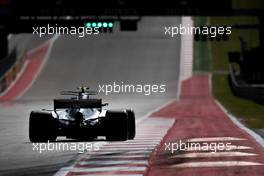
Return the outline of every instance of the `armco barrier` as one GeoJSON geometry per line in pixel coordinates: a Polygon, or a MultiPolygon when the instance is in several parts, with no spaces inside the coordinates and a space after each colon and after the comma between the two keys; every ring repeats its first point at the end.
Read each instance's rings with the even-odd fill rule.
{"type": "Polygon", "coordinates": [[[253,100],[259,103],[263,104],[264,102],[264,85],[251,84],[247,84],[239,80],[235,73],[237,73],[236,72],[235,68],[231,65],[230,66],[229,83],[231,87],[231,89],[234,95],[244,98],[253,100]]]}

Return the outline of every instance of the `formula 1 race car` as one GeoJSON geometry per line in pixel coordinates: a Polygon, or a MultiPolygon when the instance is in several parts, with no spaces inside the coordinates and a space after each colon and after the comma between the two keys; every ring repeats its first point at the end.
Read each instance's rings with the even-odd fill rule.
{"type": "Polygon", "coordinates": [[[107,110],[102,108],[108,105],[107,103],[103,104],[101,99],[90,99],[90,95],[95,95],[98,93],[94,91],[89,91],[89,88],[84,87],[80,87],[78,91],[62,91],[61,94],[75,96],[69,99],[54,99],[54,109],[50,110],[32,111],[30,115],[29,124],[29,138],[31,142],[40,142],[55,141],[58,136],[66,136],[66,138],[81,140],[95,140],[99,136],[105,136],[107,141],[122,141],[134,139],[136,127],[135,124],[135,116],[134,111],[130,109],[122,110],[107,110]]]}

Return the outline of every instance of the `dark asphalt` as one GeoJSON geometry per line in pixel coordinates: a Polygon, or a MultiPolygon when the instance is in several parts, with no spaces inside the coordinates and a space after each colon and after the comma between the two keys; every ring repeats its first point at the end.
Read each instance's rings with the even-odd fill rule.
{"type": "Polygon", "coordinates": [[[77,156],[78,152],[60,151],[51,151],[40,154],[32,150],[32,145],[29,141],[28,136],[28,117],[31,110],[52,107],[52,99],[59,96],[59,91],[64,90],[71,90],[81,85],[89,86],[93,89],[97,89],[99,84],[112,84],[114,81],[118,83],[124,82],[130,84],[166,84],[166,92],[146,96],[139,93],[132,93],[112,94],[108,96],[101,94],[97,97],[102,97],[104,101],[110,104],[109,108],[134,108],[137,118],[140,118],[161,105],[176,97],[177,93],[179,73],[180,37],[170,38],[164,35],[164,25],[170,25],[174,26],[180,24],[180,18],[157,18],[143,18],[139,25],[139,30],[136,32],[119,32],[116,28],[114,33],[110,34],[103,34],[99,36],[89,36],[85,38],[79,38],[75,36],[60,36],[55,42],[46,64],[39,76],[30,89],[18,100],[12,106],[2,105],[0,109],[0,175],[51,175],[61,167],[71,163],[77,156]]]}

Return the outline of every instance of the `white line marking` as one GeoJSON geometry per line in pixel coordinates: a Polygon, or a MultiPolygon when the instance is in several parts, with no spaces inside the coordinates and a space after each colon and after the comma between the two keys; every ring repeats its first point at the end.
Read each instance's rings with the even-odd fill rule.
{"type": "Polygon", "coordinates": [[[146,165],[147,167],[148,163],[148,160],[115,160],[107,161],[97,160],[94,160],[90,161],[81,161],[77,164],[82,165],[95,165],[99,166],[112,165],[123,165],[127,164],[131,165],[133,164],[146,165]]]}
{"type": "Polygon", "coordinates": [[[100,149],[105,150],[111,149],[109,150],[114,149],[118,149],[122,150],[125,149],[123,150],[129,149],[134,150],[135,149],[139,149],[137,150],[142,149],[142,150],[147,149],[152,149],[156,147],[154,146],[144,146],[146,147],[142,146],[137,147],[135,146],[136,147],[131,146],[129,147],[104,147],[100,149]]]}
{"type": "Polygon", "coordinates": [[[117,148],[128,147],[154,147],[158,144],[156,143],[152,143],[150,144],[136,144],[122,145],[107,145],[102,147],[106,147],[109,148],[113,147],[117,148]]]}
{"type": "Polygon", "coordinates": [[[230,150],[242,150],[249,149],[253,149],[253,147],[244,146],[240,146],[232,145],[230,146],[230,150]]]}
{"type": "Polygon", "coordinates": [[[115,146],[130,145],[153,145],[158,143],[156,142],[144,142],[141,141],[137,142],[131,142],[117,143],[111,143],[107,145],[110,145],[115,146]]]}
{"type": "Polygon", "coordinates": [[[199,153],[188,153],[176,155],[172,156],[172,158],[198,158],[215,157],[225,157],[242,156],[254,156],[258,155],[253,153],[237,152],[215,152],[217,153],[210,152],[206,153],[208,152],[203,152],[199,153]]]}
{"type": "Polygon", "coordinates": [[[157,145],[155,144],[139,144],[141,145],[137,144],[129,144],[125,145],[106,145],[101,147],[112,148],[112,147],[116,148],[120,148],[135,147],[154,147],[157,145]]]}
{"type": "Polygon", "coordinates": [[[161,139],[156,139],[142,138],[138,138],[134,139],[134,142],[141,142],[143,141],[150,142],[148,141],[153,142],[160,142],[161,139]]]}
{"type": "Polygon", "coordinates": [[[154,138],[152,138],[146,137],[148,138],[144,137],[139,137],[135,140],[144,140],[156,142],[160,142],[162,139],[162,137],[156,138],[158,137],[154,138]]]}
{"type": "MultiPolygon", "coordinates": [[[[163,132],[162,134],[156,135],[147,135],[141,134],[137,135],[137,138],[142,137],[147,138],[145,137],[150,138],[161,138],[165,135],[161,135],[164,134],[163,132]]],[[[150,133],[151,133],[151,132],[150,131],[150,133]]]]}
{"type": "Polygon", "coordinates": [[[109,155],[94,156],[88,157],[83,159],[88,159],[86,160],[92,159],[90,160],[99,159],[117,159],[121,158],[119,159],[128,158],[132,158],[130,159],[135,158],[135,159],[138,158],[145,158],[149,157],[149,154],[145,154],[147,155],[116,155],[110,156],[112,155],[107,156],[109,155]]]}
{"type": "MultiPolygon", "coordinates": [[[[65,168],[61,169],[59,169],[61,170],[54,175],[55,176],[64,176],[68,174],[68,173],[72,171],[68,170],[65,170],[65,168]]],[[[143,174],[130,174],[126,173],[128,174],[122,174],[122,176],[143,176],[143,174]]],[[[105,173],[101,176],[117,176],[121,174],[109,174],[105,173]]],[[[87,174],[90,176],[100,176],[97,174],[87,174]]],[[[75,171],[74,173],[80,173],[76,171],[75,171]]]]}
{"type": "MultiPolygon", "coordinates": [[[[218,106],[227,116],[235,125],[247,133],[257,142],[264,148],[264,138],[263,138],[258,134],[252,130],[248,128],[238,120],[238,118],[231,114],[218,100],[214,98],[215,103],[218,105],[218,106]]],[[[212,74],[209,75],[210,94],[212,95],[212,74]]]]}
{"type": "Polygon", "coordinates": [[[162,139],[153,138],[143,137],[137,137],[137,135],[133,141],[135,142],[140,141],[142,142],[142,140],[146,141],[145,140],[148,142],[149,141],[158,142],[162,139]]]}
{"type": "Polygon", "coordinates": [[[153,131],[147,131],[149,132],[144,131],[146,132],[138,132],[137,136],[160,136],[166,132],[161,131],[158,133],[157,134],[153,133],[151,132],[153,131]]]}
{"type": "Polygon", "coordinates": [[[152,151],[155,149],[153,147],[149,148],[151,147],[141,148],[132,148],[134,147],[128,148],[119,148],[115,147],[117,148],[106,148],[108,149],[101,148],[101,150],[114,151],[128,151],[135,150],[133,151],[137,150],[142,151],[147,150],[152,151]]]}
{"type": "Polygon", "coordinates": [[[245,146],[241,146],[231,145],[229,147],[225,146],[223,146],[222,145],[221,150],[220,149],[220,148],[216,146],[212,147],[204,146],[194,148],[196,147],[190,147],[185,150],[186,151],[213,151],[211,150],[216,151],[214,150],[220,151],[223,150],[223,151],[236,150],[241,150],[254,149],[251,147],[245,146]]]}
{"type": "MultiPolygon", "coordinates": [[[[149,118],[150,115],[154,113],[159,111],[160,110],[176,101],[178,101],[176,100],[180,97],[177,97],[178,95],[177,93],[176,97],[176,98],[177,99],[173,98],[169,100],[164,104],[163,104],[160,106],[159,106],[151,111],[150,111],[143,116],[143,117],[136,121],[138,121],[138,123],[142,123],[140,122],[144,121],[149,118]]],[[[169,120],[173,121],[174,124],[175,120],[176,119],[167,119],[165,120],[169,120]]],[[[153,118],[150,120],[154,120],[153,118]]],[[[179,83],[180,85],[180,80],[179,83]]],[[[158,120],[160,120],[159,118],[158,120]]]]}
{"type": "Polygon", "coordinates": [[[119,151],[115,152],[111,151],[100,151],[96,153],[94,153],[91,155],[88,156],[102,156],[106,155],[106,157],[112,156],[118,154],[122,156],[124,153],[124,155],[126,154],[126,156],[130,156],[128,155],[127,154],[133,154],[134,156],[138,154],[150,154],[153,152],[151,151],[124,151],[126,152],[119,151]]]}
{"type": "MultiPolygon", "coordinates": [[[[64,176],[71,172],[96,172],[115,171],[140,172],[144,173],[147,167],[143,166],[138,167],[132,166],[123,166],[109,167],[111,166],[106,167],[108,163],[117,164],[124,164],[124,160],[128,160],[126,164],[143,164],[147,166],[149,155],[153,152],[155,147],[159,144],[162,138],[166,135],[168,131],[174,123],[176,121],[173,119],[164,119],[140,118],[144,121],[143,125],[140,125],[140,129],[148,128],[152,128],[154,130],[140,130],[140,133],[149,133],[154,132],[158,130],[160,133],[150,135],[146,134],[147,135],[138,135],[141,137],[137,137],[133,141],[119,142],[111,142],[101,147],[99,151],[96,151],[92,153],[89,153],[84,157],[79,158],[79,163],[82,162],[82,164],[87,163],[93,164],[95,160],[101,164],[94,164],[98,166],[100,165],[103,167],[85,168],[77,168],[73,166],[62,168],[54,175],[59,176],[64,176]],[[148,123],[152,125],[144,125],[144,123],[148,123]],[[120,158],[123,162],[121,163],[120,158]],[[135,162],[133,163],[133,159],[135,162]]],[[[124,174],[129,176],[134,174],[124,174]]],[[[138,119],[135,123],[139,123],[138,119]]],[[[78,165],[78,162],[74,163],[78,165]]]]}
{"type": "Polygon", "coordinates": [[[155,126],[152,127],[148,127],[148,129],[138,129],[137,132],[149,134],[150,131],[152,135],[153,134],[160,134],[160,132],[162,132],[167,131],[161,128],[158,132],[156,129],[158,128],[155,128],[155,126]]]}
{"type": "Polygon", "coordinates": [[[225,108],[218,100],[214,99],[216,103],[229,118],[235,125],[247,133],[257,142],[264,148],[264,140],[260,135],[256,133],[252,130],[248,128],[244,125],[234,116],[230,113],[225,108]]]}
{"type": "Polygon", "coordinates": [[[62,169],[62,170],[70,172],[98,172],[115,171],[127,171],[127,172],[131,171],[135,172],[133,171],[144,171],[146,170],[146,166],[138,166],[140,167],[132,166],[123,166],[113,167],[109,167],[101,166],[103,167],[89,168],[82,168],[70,167],[66,167],[62,169]]]}
{"type": "Polygon", "coordinates": [[[137,141],[133,143],[132,142],[128,143],[125,143],[125,142],[122,144],[119,143],[117,144],[110,143],[106,146],[117,146],[115,147],[120,146],[134,146],[139,145],[137,146],[146,145],[154,145],[159,144],[159,141],[154,141],[150,140],[146,142],[145,143],[142,139],[141,141],[137,141]]]}
{"type": "Polygon", "coordinates": [[[201,167],[226,167],[243,166],[253,166],[264,165],[261,163],[254,162],[240,161],[212,161],[208,162],[191,162],[179,164],[174,164],[176,165],[169,166],[169,168],[180,168],[201,167]]]}
{"type": "Polygon", "coordinates": [[[204,142],[219,141],[237,141],[242,140],[246,140],[248,139],[233,137],[205,137],[203,138],[192,138],[187,140],[187,142],[204,142]]]}
{"type": "MultiPolygon", "coordinates": [[[[105,174],[105,173],[100,176],[142,176],[144,175],[142,174],[121,174],[123,175],[119,174],[105,174]]],[[[99,174],[90,174],[87,176],[99,176],[101,175],[99,174]]],[[[86,176],[88,175],[83,175],[82,173],[82,176],[86,176]]]]}
{"type": "MultiPolygon", "coordinates": [[[[139,137],[143,137],[156,138],[160,138],[164,136],[165,135],[160,134],[156,135],[150,135],[140,134],[136,136],[139,137]]],[[[150,131],[150,133],[151,133],[151,132],[150,131]]]]}

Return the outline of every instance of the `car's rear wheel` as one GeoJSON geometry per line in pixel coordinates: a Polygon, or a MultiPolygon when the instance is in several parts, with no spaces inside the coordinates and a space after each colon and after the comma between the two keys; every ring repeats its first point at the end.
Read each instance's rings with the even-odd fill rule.
{"type": "Polygon", "coordinates": [[[127,110],[126,110],[128,117],[128,139],[134,139],[136,134],[136,129],[135,118],[135,114],[133,110],[129,109],[127,110]]]}
{"type": "Polygon", "coordinates": [[[29,138],[31,142],[43,142],[52,141],[56,140],[57,136],[57,121],[49,113],[35,112],[31,112],[29,122],[29,138]]]}
{"type": "Polygon", "coordinates": [[[107,142],[108,141],[124,141],[128,139],[128,122],[127,113],[124,111],[107,111],[105,121],[106,135],[105,134],[107,142]]]}

